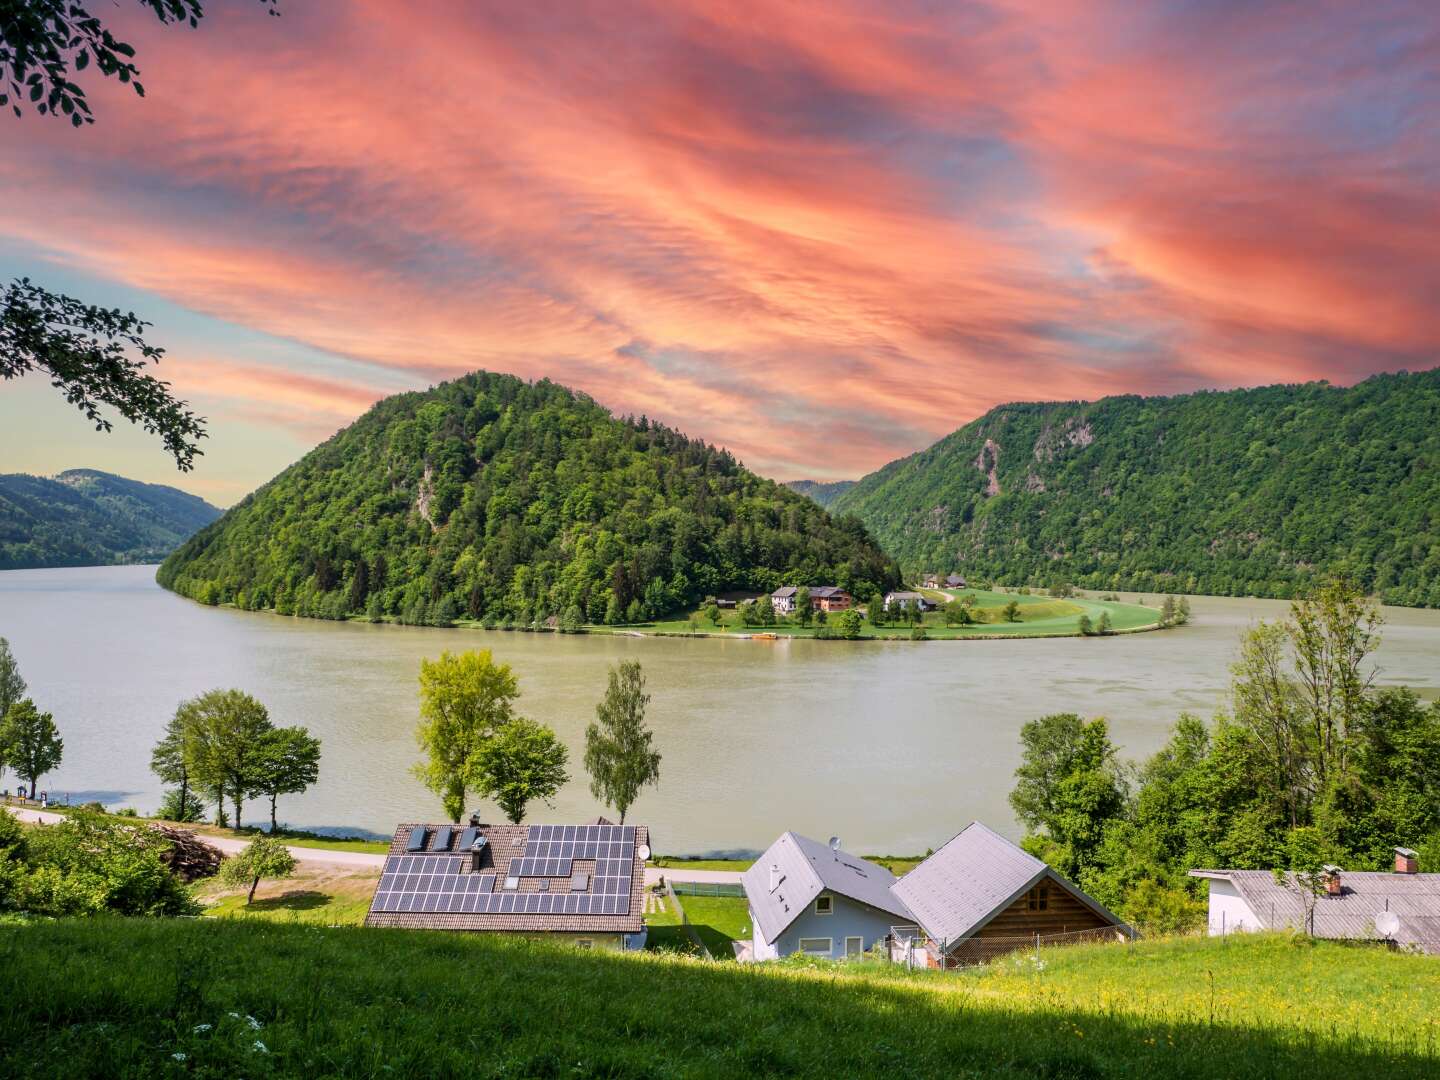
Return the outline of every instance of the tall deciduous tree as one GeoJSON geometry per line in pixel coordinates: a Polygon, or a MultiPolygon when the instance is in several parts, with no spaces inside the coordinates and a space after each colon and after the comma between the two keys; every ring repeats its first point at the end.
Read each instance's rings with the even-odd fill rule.
{"type": "Polygon", "coordinates": [[[183,702],[167,724],[165,733],[152,749],[151,769],[162,782],[176,786],[178,791],[176,820],[185,821],[196,820],[192,813],[192,803],[198,806],[200,799],[191,793],[192,765],[196,757],[195,733],[195,716],[191,702],[183,702]]]}
{"type": "Polygon", "coordinates": [[[812,620],[811,594],[809,588],[801,585],[797,590],[795,597],[795,610],[798,621],[802,626],[809,626],[812,620]]]}
{"type": "Polygon", "coordinates": [[[523,821],[528,803],[537,799],[547,804],[569,779],[566,769],[569,751],[550,728],[525,718],[517,718],[506,723],[493,735],[481,743],[473,755],[470,780],[477,790],[497,803],[511,823],[519,824],[523,821]]]}
{"type": "Polygon", "coordinates": [[[644,786],[658,783],[661,755],[652,748],[652,733],[645,724],[645,712],[651,697],[645,691],[646,681],[639,661],[625,661],[610,671],[606,693],[596,710],[598,720],[587,727],[585,766],[591,777],[590,789],[593,795],[618,811],[623,825],[628,810],[644,786]]]}
{"type": "Polygon", "coordinates": [[[60,765],[63,754],[63,741],[59,736],[52,714],[39,711],[31,700],[26,698],[11,705],[0,724],[0,758],[8,760],[19,777],[27,782],[33,798],[41,777],[60,765]]]}
{"type": "Polygon", "coordinates": [[[320,740],[310,735],[305,727],[276,728],[262,737],[253,775],[254,792],[269,798],[271,833],[277,832],[277,802],[280,795],[301,793],[318,780],[321,752],[320,740]]]}
{"type": "Polygon", "coordinates": [[[416,740],[427,759],[414,767],[413,773],[441,799],[444,810],[453,822],[459,822],[463,813],[475,755],[483,743],[514,718],[514,702],[519,694],[518,683],[508,664],[496,663],[489,650],[454,654],[445,651],[437,661],[422,661],[419,679],[421,719],[415,731],[416,740]]]}
{"type": "MultiPolygon", "coordinates": [[[[0,636],[0,721],[1,723],[12,705],[23,699],[27,689],[25,681],[19,673],[18,664],[14,657],[7,640],[0,636]]],[[[8,763],[2,746],[0,748],[0,777],[3,777],[4,771],[8,763]]]]}
{"type": "Polygon", "coordinates": [[[243,802],[255,789],[255,776],[263,740],[274,729],[265,706],[252,696],[237,689],[211,691],[181,706],[189,706],[194,727],[193,759],[189,766],[196,783],[219,794],[221,803],[217,807],[217,824],[223,815],[223,799],[228,796],[234,808],[234,827],[242,828],[243,802]]]}

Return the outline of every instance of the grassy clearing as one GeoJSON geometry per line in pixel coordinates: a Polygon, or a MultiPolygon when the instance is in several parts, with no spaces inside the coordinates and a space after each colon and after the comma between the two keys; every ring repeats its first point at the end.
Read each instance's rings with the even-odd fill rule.
{"type": "MultiPolygon", "coordinates": [[[[743,898],[682,895],[680,899],[691,924],[714,958],[723,961],[734,961],[733,941],[750,938],[750,924],[747,901],[743,898]]],[[[648,949],[675,952],[694,954],[693,944],[682,928],[681,919],[666,897],[661,912],[646,915],[649,932],[648,949]]]]}
{"type": "MultiPolygon", "coordinates": [[[[1114,631],[1121,633],[1158,627],[1159,610],[1141,605],[1094,600],[1080,597],[1062,598],[983,590],[924,590],[930,598],[941,604],[954,597],[974,596],[976,615],[981,621],[968,626],[947,627],[940,611],[927,613],[923,620],[927,637],[938,640],[998,637],[1078,636],[1080,616],[1087,615],[1097,624],[1102,614],[1108,614],[1114,631]],[[1001,612],[1013,600],[1019,608],[1018,622],[1007,622],[1001,612]]],[[[642,624],[616,627],[588,626],[589,632],[652,635],[694,635],[738,638],[760,632],[771,632],[781,637],[814,638],[817,628],[783,624],[768,628],[743,626],[733,612],[726,613],[721,626],[716,627],[698,611],[642,624]]],[[[911,640],[911,626],[875,627],[866,622],[860,637],[865,640],[911,640]]]]}
{"type": "Polygon", "coordinates": [[[363,924],[379,877],[378,870],[357,872],[327,864],[304,863],[292,878],[275,881],[262,881],[253,904],[246,906],[247,889],[228,889],[212,878],[197,882],[192,892],[205,907],[205,914],[217,917],[252,918],[330,926],[363,924]]]}
{"type": "Polygon", "coordinates": [[[397,931],[331,930],[239,920],[116,920],[0,925],[0,965],[9,972],[34,974],[24,992],[0,996],[0,1068],[15,1076],[415,1076],[668,1078],[936,1076],[1090,1080],[1105,1077],[1249,1078],[1312,1075],[1419,1078],[1436,1076],[1440,983],[1435,960],[1327,944],[1298,946],[1280,938],[1089,947],[1047,951],[1043,969],[1024,958],[971,975],[916,974],[868,963],[709,964],[669,954],[600,954],[525,940],[397,931]]]}

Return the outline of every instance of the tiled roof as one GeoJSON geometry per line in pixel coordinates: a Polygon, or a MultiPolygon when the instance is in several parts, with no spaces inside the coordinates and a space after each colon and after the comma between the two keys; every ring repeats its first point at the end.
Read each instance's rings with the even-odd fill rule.
{"type": "MultiPolygon", "coordinates": [[[[1427,952],[1440,953],[1440,873],[1407,874],[1340,870],[1341,894],[1337,896],[1321,895],[1313,901],[1313,933],[1316,937],[1338,939],[1379,939],[1374,923],[1376,916],[1387,908],[1399,917],[1399,928],[1393,940],[1423,948],[1427,952]]],[[[1305,928],[1308,893],[1290,873],[1279,883],[1270,870],[1201,870],[1189,872],[1195,877],[1230,880],[1264,929],[1305,928]]]]}
{"type": "Polygon", "coordinates": [[[791,832],[786,832],[741,876],[757,924],[766,941],[774,941],[819,894],[826,891],[844,896],[908,921],[913,917],[890,889],[896,879],[884,867],[791,832]],[[778,866],[778,884],[771,889],[771,866],[778,866]]]}
{"type": "MultiPolygon", "coordinates": [[[[469,931],[600,933],[638,933],[644,928],[644,863],[638,852],[649,842],[647,826],[636,826],[635,853],[630,875],[629,910],[625,915],[403,912],[376,911],[372,909],[366,919],[366,926],[469,931]]],[[[511,859],[523,857],[529,825],[481,825],[478,832],[487,839],[482,858],[482,871],[495,875],[495,891],[499,891],[511,859]]],[[[412,830],[422,827],[430,831],[426,846],[433,846],[435,831],[447,825],[404,824],[398,827],[391,844],[390,856],[405,855],[412,830]]],[[[521,877],[517,893],[540,892],[539,881],[546,880],[550,895],[569,893],[571,879],[568,875],[554,878],[521,877]]],[[[572,873],[584,872],[594,881],[594,860],[573,860],[572,873]]],[[[598,818],[593,824],[609,824],[598,818]]],[[[462,827],[448,826],[460,832],[462,827]]]]}

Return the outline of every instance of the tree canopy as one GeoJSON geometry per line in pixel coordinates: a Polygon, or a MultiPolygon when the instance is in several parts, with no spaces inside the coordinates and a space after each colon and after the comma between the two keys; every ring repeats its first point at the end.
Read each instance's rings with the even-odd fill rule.
{"type": "Polygon", "coordinates": [[[63,757],[63,743],[51,713],[40,711],[30,699],[24,698],[11,705],[0,722],[0,760],[7,761],[19,777],[27,782],[31,790],[31,796],[35,798],[39,780],[47,773],[58,767],[63,757]]]}
{"type": "Polygon", "coordinates": [[[501,726],[495,734],[482,742],[474,754],[472,778],[476,789],[497,803],[511,823],[523,823],[528,803],[537,800],[550,804],[551,799],[569,779],[566,769],[568,750],[551,729],[533,720],[517,718],[501,726]]]}
{"type": "Polygon", "coordinates": [[[265,878],[284,878],[292,875],[297,865],[296,859],[282,840],[276,837],[263,835],[257,837],[238,854],[225,860],[221,865],[219,876],[222,882],[235,886],[248,886],[247,905],[253,903],[255,893],[261,880],[265,878]]]}
{"type": "Polygon", "coordinates": [[[420,718],[415,737],[426,758],[412,770],[425,785],[440,797],[445,811],[453,822],[459,822],[465,808],[467,790],[474,789],[475,756],[480,746],[514,718],[514,703],[519,694],[518,682],[509,666],[495,661],[489,649],[455,654],[445,651],[437,661],[422,660],[420,670],[420,718]]]}
{"type": "Polygon", "coordinates": [[[736,588],[768,592],[782,584],[835,584],[861,594],[898,583],[898,571],[854,518],[834,518],[812,501],[747,471],[729,454],[643,418],[617,419],[591,399],[554,384],[479,372],[429,390],[388,398],[183,544],[159,570],[160,584],[200,601],[326,618],[364,615],[416,624],[448,624],[457,617],[531,626],[574,608],[588,622],[640,621],[736,588]]]}

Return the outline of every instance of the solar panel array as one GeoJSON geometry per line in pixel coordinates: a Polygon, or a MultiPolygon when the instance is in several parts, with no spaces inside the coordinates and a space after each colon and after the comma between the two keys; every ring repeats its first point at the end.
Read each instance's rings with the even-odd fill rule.
{"type": "Polygon", "coordinates": [[[537,825],[529,827],[523,856],[510,861],[509,876],[547,879],[548,891],[495,890],[497,874],[467,872],[470,858],[435,851],[388,856],[372,907],[373,912],[410,912],[464,914],[621,915],[629,914],[631,877],[635,853],[635,828],[631,826],[563,826],[537,825]],[[556,891],[570,888],[574,861],[594,861],[595,868],[588,892],[556,891]]]}

